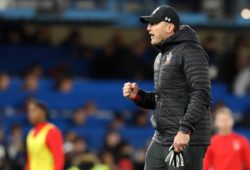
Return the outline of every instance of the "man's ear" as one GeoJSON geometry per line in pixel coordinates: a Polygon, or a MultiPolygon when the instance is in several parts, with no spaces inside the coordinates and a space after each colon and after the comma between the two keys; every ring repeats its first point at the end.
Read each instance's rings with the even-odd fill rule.
{"type": "Polygon", "coordinates": [[[166,32],[169,34],[173,33],[175,28],[174,24],[170,23],[171,24],[168,24],[166,28],[166,32]]]}

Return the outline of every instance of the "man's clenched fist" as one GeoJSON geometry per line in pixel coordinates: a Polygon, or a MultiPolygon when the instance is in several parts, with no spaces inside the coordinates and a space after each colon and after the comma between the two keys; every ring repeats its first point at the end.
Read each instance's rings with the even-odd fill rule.
{"type": "Polygon", "coordinates": [[[123,96],[132,100],[137,96],[139,89],[137,84],[136,83],[132,83],[128,82],[124,84],[123,91],[123,96]]]}

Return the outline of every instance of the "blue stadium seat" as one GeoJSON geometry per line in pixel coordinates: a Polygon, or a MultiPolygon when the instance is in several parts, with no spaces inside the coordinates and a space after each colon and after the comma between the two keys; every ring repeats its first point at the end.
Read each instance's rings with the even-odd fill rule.
{"type": "Polygon", "coordinates": [[[211,87],[212,99],[212,103],[213,105],[217,103],[218,102],[225,101],[223,100],[227,98],[229,94],[229,90],[227,85],[223,83],[221,83],[213,82],[211,87]]]}
{"type": "Polygon", "coordinates": [[[230,95],[225,99],[224,100],[224,101],[226,105],[227,106],[234,112],[244,113],[248,110],[246,109],[250,109],[250,96],[238,97],[239,96],[230,95]]]}

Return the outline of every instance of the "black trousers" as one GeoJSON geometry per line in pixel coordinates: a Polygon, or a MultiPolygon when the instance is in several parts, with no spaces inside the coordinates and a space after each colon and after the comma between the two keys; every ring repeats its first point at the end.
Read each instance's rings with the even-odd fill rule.
{"type": "Polygon", "coordinates": [[[169,152],[169,147],[171,146],[165,146],[158,143],[152,140],[147,150],[145,161],[145,163],[144,170],[202,170],[203,168],[203,160],[207,147],[208,146],[200,145],[190,145],[186,148],[185,148],[183,152],[184,158],[184,167],[174,168],[168,165],[165,161],[166,158],[169,152]]]}

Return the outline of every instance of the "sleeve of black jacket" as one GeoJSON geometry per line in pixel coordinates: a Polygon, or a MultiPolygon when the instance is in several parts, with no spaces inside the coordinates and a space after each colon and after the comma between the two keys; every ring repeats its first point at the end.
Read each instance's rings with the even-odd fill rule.
{"type": "Polygon", "coordinates": [[[188,47],[187,47],[183,50],[182,57],[182,62],[185,75],[187,83],[190,93],[190,100],[185,114],[183,118],[181,119],[180,124],[180,130],[184,130],[184,132],[187,128],[192,131],[195,130],[195,126],[208,110],[208,107],[210,107],[211,101],[211,96],[210,91],[211,85],[209,77],[208,68],[209,70],[208,63],[208,57],[207,55],[201,47],[197,45],[192,45],[188,47]]]}
{"type": "Polygon", "coordinates": [[[134,101],[135,104],[143,108],[148,109],[155,109],[155,92],[146,92],[142,90],[139,90],[138,95],[139,96],[138,100],[134,101]]]}

